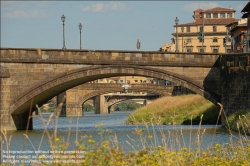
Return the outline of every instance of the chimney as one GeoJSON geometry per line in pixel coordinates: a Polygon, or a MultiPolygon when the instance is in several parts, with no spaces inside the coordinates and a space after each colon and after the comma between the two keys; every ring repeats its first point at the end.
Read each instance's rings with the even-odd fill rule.
{"type": "Polygon", "coordinates": [[[232,9],[232,6],[229,6],[229,9],[232,9]]]}

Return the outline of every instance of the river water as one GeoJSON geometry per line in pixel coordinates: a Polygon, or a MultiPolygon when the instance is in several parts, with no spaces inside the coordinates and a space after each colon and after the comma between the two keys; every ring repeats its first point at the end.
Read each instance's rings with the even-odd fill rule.
{"type": "MultiPolygon", "coordinates": [[[[69,139],[70,145],[68,150],[74,150],[76,138],[79,141],[83,135],[89,137],[91,134],[93,138],[97,143],[101,140],[100,131],[106,131],[103,135],[102,139],[113,139],[111,140],[121,146],[127,151],[135,149],[140,149],[145,144],[156,146],[161,145],[166,145],[172,149],[176,149],[185,147],[189,147],[193,148],[197,147],[197,141],[199,140],[201,148],[205,149],[218,143],[222,145],[226,144],[232,141],[239,141],[243,138],[237,133],[233,133],[232,137],[226,129],[222,129],[220,126],[210,125],[199,126],[197,125],[175,125],[171,126],[165,125],[154,126],[148,125],[148,130],[145,125],[126,125],[124,122],[132,112],[128,111],[121,111],[119,112],[112,112],[109,114],[102,115],[98,114],[94,114],[94,112],[85,112],[83,117],[60,117],[57,119],[53,117],[47,128],[50,134],[52,135],[56,125],[57,127],[57,137],[58,137],[66,141],[69,139]],[[136,129],[143,130],[141,138],[137,135],[136,129]],[[100,124],[100,123],[104,125],[101,127],[96,127],[96,124],[100,124]],[[148,135],[152,136],[152,141],[149,141],[148,135]],[[146,139],[146,142],[142,141],[146,139]]],[[[27,132],[28,140],[24,135],[27,131],[11,131],[7,132],[7,136],[12,138],[9,147],[4,140],[3,150],[16,151],[44,151],[51,150],[46,132],[44,135],[44,124],[42,123],[41,116],[37,115],[33,117],[33,130],[27,132]]],[[[48,120],[51,114],[42,114],[43,120],[48,120]]]]}

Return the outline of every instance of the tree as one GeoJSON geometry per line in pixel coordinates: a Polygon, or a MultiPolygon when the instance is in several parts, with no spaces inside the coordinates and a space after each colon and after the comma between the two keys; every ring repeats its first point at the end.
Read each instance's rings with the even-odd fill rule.
{"type": "Polygon", "coordinates": [[[115,111],[132,111],[140,107],[141,107],[141,105],[132,101],[126,101],[115,105],[114,108],[115,111]]]}

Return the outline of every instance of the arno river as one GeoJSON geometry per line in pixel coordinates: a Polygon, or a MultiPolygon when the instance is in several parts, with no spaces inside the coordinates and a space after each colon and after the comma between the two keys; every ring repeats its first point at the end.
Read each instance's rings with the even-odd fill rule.
{"type": "MultiPolygon", "coordinates": [[[[158,125],[151,126],[149,123],[148,128],[144,125],[127,125],[123,123],[128,117],[131,112],[127,111],[121,111],[119,112],[112,112],[106,115],[94,114],[94,112],[85,112],[84,117],[66,117],[52,118],[48,128],[49,134],[53,136],[55,126],[57,126],[57,137],[65,141],[69,140],[70,144],[68,151],[74,151],[76,140],[80,141],[82,137],[87,137],[85,141],[87,145],[90,135],[96,143],[99,143],[102,136],[102,140],[110,139],[111,145],[117,145],[122,146],[126,151],[133,150],[141,150],[143,145],[156,147],[160,145],[165,145],[172,150],[178,150],[185,147],[189,148],[201,148],[204,150],[210,146],[213,146],[218,143],[225,146],[232,141],[238,142],[245,138],[234,131],[231,136],[226,129],[222,129],[220,126],[210,125],[204,125],[200,126],[196,125],[158,125]],[[141,129],[141,137],[137,134],[141,129]],[[104,124],[100,127],[95,126],[98,124],[104,124]],[[101,135],[100,131],[105,131],[101,135]]],[[[47,154],[46,159],[50,160],[49,154],[52,150],[49,144],[47,133],[44,132],[44,126],[39,115],[36,115],[33,120],[33,130],[27,132],[25,131],[8,131],[7,135],[9,139],[11,135],[11,141],[7,149],[5,139],[2,148],[2,162],[4,163],[8,162],[8,157],[12,157],[16,161],[18,165],[22,162],[26,162],[28,165],[32,165],[31,160],[21,159],[20,157],[32,158],[35,154],[34,162],[40,154],[47,154]],[[24,138],[27,133],[28,139],[24,138]],[[6,153],[10,151],[10,155],[6,153]],[[34,153],[40,153],[37,155],[34,153]]],[[[51,114],[42,114],[43,120],[48,120],[51,114]]]]}
{"type": "MultiPolygon", "coordinates": [[[[99,132],[104,130],[103,139],[110,139],[115,142],[124,147],[125,150],[129,150],[141,148],[143,140],[149,140],[147,135],[152,135],[152,141],[148,145],[158,146],[163,144],[168,146],[169,148],[174,149],[186,146],[187,147],[196,147],[197,140],[199,140],[202,149],[204,149],[217,143],[224,145],[232,141],[240,141],[240,137],[237,133],[233,133],[233,136],[230,136],[229,132],[225,129],[220,128],[220,126],[210,125],[205,125],[200,127],[196,125],[175,125],[171,126],[161,125],[160,126],[154,125],[155,126],[148,125],[148,129],[146,129],[145,125],[125,125],[124,122],[128,117],[131,112],[127,111],[122,112],[112,112],[106,115],[94,114],[94,112],[85,112],[84,117],[59,117],[57,121],[54,117],[51,121],[48,127],[48,131],[52,136],[55,127],[57,124],[57,136],[65,141],[69,140],[70,143],[69,150],[73,150],[75,146],[76,137],[78,141],[84,136],[88,137],[92,135],[97,144],[101,137],[99,132]],[[140,138],[136,133],[136,128],[143,130],[143,137],[140,138]],[[101,127],[96,127],[96,124],[100,124],[100,123],[104,125],[101,127]],[[117,139],[114,139],[116,135],[117,139]]],[[[27,132],[29,140],[25,138],[26,131],[9,131],[7,136],[12,136],[9,148],[10,151],[16,151],[29,150],[33,151],[38,150],[45,150],[43,151],[51,150],[46,132],[44,135],[44,126],[38,115],[36,115],[33,120],[33,130],[27,132]]],[[[47,120],[51,114],[42,114],[43,118],[47,120]]],[[[6,143],[3,144],[3,150],[7,150],[6,143]]]]}

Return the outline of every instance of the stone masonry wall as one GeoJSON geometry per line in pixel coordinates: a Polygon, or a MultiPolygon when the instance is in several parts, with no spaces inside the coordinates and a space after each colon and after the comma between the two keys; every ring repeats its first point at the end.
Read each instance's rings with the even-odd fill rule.
{"type": "MultiPolygon", "coordinates": [[[[221,64],[221,69],[222,67],[221,73],[222,95],[221,104],[222,104],[225,111],[227,117],[232,114],[236,112],[249,112],[250,110],[250,62],[250,55],[230,55],[232,56],[228,56],[222,57],[221,64]]],[[[227,126],[227,125],[225,117],[223,117],[222,120],[222,125],[227,126]]]]}

